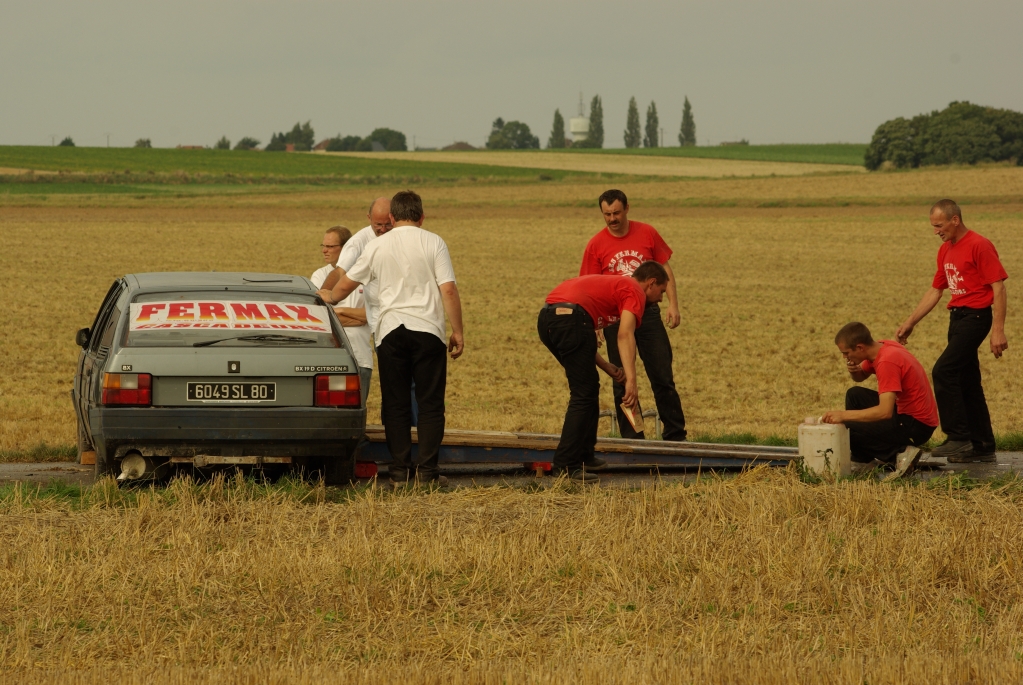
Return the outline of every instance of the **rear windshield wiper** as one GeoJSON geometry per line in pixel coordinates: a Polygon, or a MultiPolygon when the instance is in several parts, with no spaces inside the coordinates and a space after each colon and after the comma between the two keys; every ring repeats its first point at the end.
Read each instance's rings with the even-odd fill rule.
{"type": "Polygon", "coordinates": [[[204,341],[193,343],[193,347],[197,347],[210,346],[222,342],[234,340],[240,340],[250,342],[262,342],[286,344],[307,344],[317,342],[313,339],[302,337],[272,334],[268,335],[254,335],[236,336],[227,338],[204,341]]]}

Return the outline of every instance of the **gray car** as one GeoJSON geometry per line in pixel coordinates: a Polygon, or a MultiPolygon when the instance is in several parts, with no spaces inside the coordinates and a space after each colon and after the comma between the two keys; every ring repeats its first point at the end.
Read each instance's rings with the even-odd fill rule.
{"type": "Polygon", "coordinates": [[[365,431],[366,410],[354,353],[335,314],[317,296],[309,279],[277,273],[132,273],[114,282],[102,303],[91,328],[79,330],[75,341],[82,347],[72,394],[77,417],[80,449],[94,451],[96,476],[112,474],[123,480],[165,478],[180,468],[201,470],[230,467],[282,470],[288,468],[321,475],[329,484],[345,483],[354,476],[355,448],[365,431]]]}

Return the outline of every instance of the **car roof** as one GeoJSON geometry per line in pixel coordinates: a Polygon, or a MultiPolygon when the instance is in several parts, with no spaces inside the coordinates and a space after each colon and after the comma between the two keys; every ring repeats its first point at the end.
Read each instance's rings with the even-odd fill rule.
{"type": "Polygon", "coordinates": [[[197,289],[207,287],[230,287],[241,290],[264,290],[307,293],[316,289],[306,277],[282,274],[255,272],[212,272],[159,272],[128,274],[124,277],[130,290],[150,290],[159,291],[171,289],[197,289]]]}

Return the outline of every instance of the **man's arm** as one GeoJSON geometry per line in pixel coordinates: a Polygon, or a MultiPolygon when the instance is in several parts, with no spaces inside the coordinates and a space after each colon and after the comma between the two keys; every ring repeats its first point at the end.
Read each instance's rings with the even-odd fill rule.
{"type": "Polygon", "coordinates": [[[321,286],[321,289],[331,290],[336,283],[340,280],[340,277],[346,274],[345,270],[340,268],[334,268],[327,276],[321,286]]]}
{"type": "Polygon", "coordinates": [[[680,324],[680,313],[678,305],[676,281],[668,260],[662,266],[664,267],[668,277],[668,286],[666,293],[668,297],[669,303],[666,315],[666,322],[669,328],[674,329],[680,324]]]}
{"type": "Polygon", "coordinates": [[[873,370],[869,372],[862,369],[860,365],[854,362],[847,361],[846,364],[851,377],[854,382],[858,383],[865,380],[874,373],[873,370]]]}
{"type": "Polygon", "coordinates": [[[361,284],[352,280],[346,275],[342,275],[337,283],[331,289],[323,288],[316,292],[323,300],[329,304],[334,304],[343,300],[361,284]]]}
{"type": "Polygon", "coordinates": [[[595,364],[616,382],[620,384],[624,384],[626,380],[625,374],[623,369],[612,364],[601,356],[598,351],[595,357],[595,364]]]}
{"type": "Polygon", "coordinates": [[[464,349],[462,312],[459,293],[455,281],[449,281],[439,286],[446,315],[451,325],[452,333],[449,339],[448,350],[452,359],[457,359],[462,353],[464,349]]]}
{"type": "Polygon", "coordinates": [[[617,340],[625,376],[625,392],[622,403],[631,408],[635,407],[637,402],[636,362],[636,344],[634,334],[637,322],[636,316],[628,310],[622,312],[620,322],[617,340]]]}
{"type": "Polygon", "coordinates": [[[894,392],[881,393],[879,400],[879,405],[870,408],[858,410],[829,411],[822,418],[822,422],[832,424],[851,422],[875,422],[890,419],[894,413],[896,397],[894,392]]]}
{"type": "Polygon", "coordinates": [[[344,327],[357,327],[367,325],[368,321],[365,308],[335,307],[333,309],[344,327]]]}
{"type": "Polygon", "coordinates": [[[943,291],[933,287],[931,287],[925,294],[916,308],[908,318],[903,323],[896,332],[896,337],[899,343],[905,345],[916,324],[926,316],[938,303],[942,297],[943,291]]]}
{"type": "Polygon", "coordinates": [[[1000,358],[1002,354],[1008,347],[1007,339],[1004,332],[1004,326],[1007,304],[1007,295],[1004,281],[991,282],[994,297],[992,311],[993,318],[990,336],[990,347],[995,358],[1000,358]]]}

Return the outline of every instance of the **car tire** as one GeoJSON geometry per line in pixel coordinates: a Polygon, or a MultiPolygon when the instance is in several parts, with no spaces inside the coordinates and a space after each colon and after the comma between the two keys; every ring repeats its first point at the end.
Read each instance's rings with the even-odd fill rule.
{"type": "Polygon", "coordinates": [[[94,450],[89,439],[85,428],[80,419],[76,418],[77,430],[77,463],[82,464],[94,464],[94,450]]]}
{"type": "Polygon", "coordinates": [[[338,486],[345,486],[352,482],[355,478],[355,461],[353,452],[349,450],[343,456],[333,457],[329,457],[323,460],[323,477],[325,485],[338,486]]]}
{"type": "Polygon", "coordinates": [[[95,468],[94,472],[96,481],[108,476],[114,475],[114,463],[107,451],[105,444],[98,442],[95,446],[95,468]]]}

